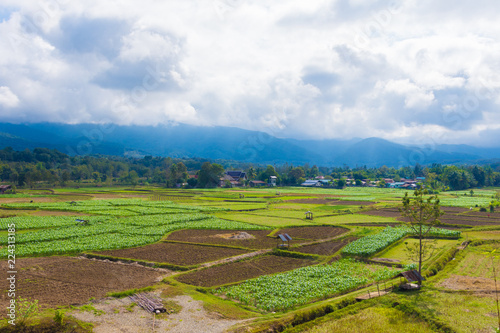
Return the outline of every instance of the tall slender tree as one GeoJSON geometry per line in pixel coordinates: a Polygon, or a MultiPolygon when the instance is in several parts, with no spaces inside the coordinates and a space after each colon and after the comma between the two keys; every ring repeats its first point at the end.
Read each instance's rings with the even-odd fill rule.
{"type": "MultiPolygon", "coordinates": [[[[440,223],[439,217],[445,213],[440,210],[440,203],[439,198],[435,195],[423,196],[427,194],[427,190],[415,190],[413,199],[408,196],[408,192],[406,192],[402,200],[403,206],[400,211],[405,220],[407,225],[417,237],[418,243],[415,250],[418,263],[418,271],[421,276],[422,270],[422,263],[426,258],[426,254],[430,251],[426,247],[425,240],[431,229],[431,228],[440,223]]],[[[418,284],[422,284],[420,280],[418,284]]]]}

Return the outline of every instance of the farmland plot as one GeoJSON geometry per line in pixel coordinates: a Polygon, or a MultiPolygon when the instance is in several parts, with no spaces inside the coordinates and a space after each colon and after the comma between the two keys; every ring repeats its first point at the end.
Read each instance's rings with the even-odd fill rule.
{"type": "Polygon", "coordinates": [[[262,276],[235,286],[224,287],[216,290],[216,294],[223,294],[229,298],[237,300],[243,304],[250,305],[265,311],[281,311],[308,303],[314,300],[324,298],[353,289],[371,282],[390,278],[398,274],[400,270],[379,266],[371,266],[349,259],[344,259],[331,264],[306,267],[271,276],[262,276]]]}

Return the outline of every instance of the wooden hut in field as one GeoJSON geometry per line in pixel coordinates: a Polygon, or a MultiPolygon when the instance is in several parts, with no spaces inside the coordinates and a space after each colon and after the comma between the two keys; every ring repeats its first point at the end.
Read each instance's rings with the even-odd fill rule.
{"type": "Polygon", "coordinates": [[[10,185],[0,185],[0,194],[3,194],[7,191],[12,189],[12,186],[10,185]]]}

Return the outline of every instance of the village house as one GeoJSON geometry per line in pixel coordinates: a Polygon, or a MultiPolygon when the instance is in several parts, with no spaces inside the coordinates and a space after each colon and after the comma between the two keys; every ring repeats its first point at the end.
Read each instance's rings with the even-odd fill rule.
{"type": "Polygon", "coordinates": [[[249,182],[250,187],[260,187],[268,185],[266,182],[258,180],[253,180],[249,182]]]}
{"type": "Polygon", "coordinates": [[[321,181],[319,180],[306,180],[305,182],[301,184],[301,186],[310,187],[319,187],[323,185],[321,181]]]}
{"type": "Polygon", "coordinates": [[[231,183],[231,187],[238,187],[245,186],[244,182],[248,180],[248,178],[245,172],[241,171],[226,171],[224,175],[220,178],[219,182],[219,186],[221,187],[225,187],[229,181],[230,185],[231,183]]]}
{"type": "Polygon", "coordinates": [[[10,185],[0,185],[0,194],[3,194],[7,191],[12,189],[12,186],[10,185]]]}

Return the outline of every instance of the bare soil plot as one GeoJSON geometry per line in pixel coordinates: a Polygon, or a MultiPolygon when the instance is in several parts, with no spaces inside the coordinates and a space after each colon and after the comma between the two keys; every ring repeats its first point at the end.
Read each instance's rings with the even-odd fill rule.
{"type": "Polygon", "coordinates": [[[475,293],[487,295],[495,293],[495,283],[493,279],[491,279],[480,277],[463,276],[457,275],[452,275],[450,278],[446,279],[440,283],[440,286],[452,290],[462,290],[471,291],[475,293]]]}
{"type": "Polygon", "coordinates": [[[75,311],[68,313],[72,316],[85,322],[90,322],[94,324],[93,333],[138,332],[152,332],[153,324],[155,328],[154,332],[199,332],[210,333],[223,332],[236,323],[243,322],[243,320],[225,319],[219,314],[214,312],[208,312],[204,307],[202,301],[197,301],[186,295],[181,295],[167,300],[176,304],[181,307],[180,312],[173,314],[160,314],[154,319],[152,314],[148,313],[138,306],[134,306],[129,298],[115,299],[104,299],[92,304],[97,311],[103,311],[96,314],[91,311],[75,311]]]}
{"type": "Polygon", "coordinates": [[[244,247],[254,249],[262,249],[276,247],[276,239],[266,236],[272,231],[268,230],[180,230],[171,233],[166,239],[170,241],[178,241],[194,243],[211,244],[234,246],[244,247]],[[240,232],[243,231],[255,237],[253,238],[239,239],[226,237],[227,234],[236,233],[240,232]]]}
{"type": "MultiPolygon", "coordinates": [[[[16,282],[17,296],[39,300],[39,304],[44,307],[54,307],[60,305],[76,305],[86,303],[91,297],[100,298],[105,297],[106,293],[146,287],[159,281],[162,277],[170,273],[169,271],[130,265],[126,265],[72,257],[47,257],[43,258],[25,258],[16,260],[16,282]]],[[[5,309],[9,301],[5,292],[0,295],[0,306],[5,309]]],[[[7,279],[1,279],[0,286],[1,290],[9,290],[7,279]]],[[[3,260],[0,264],[0,268],[3,272],[7,272],[7,261],[3,260]]]]}
{"type": "Polygon", "coordinates": [[[207,287],[211,287],[245,280],[255,278],[259,276],[282,272],[314,264],[317,262],[311,260],[277,256],[271,255],[265,255],[261,257],[245,261],[235,262],[219,266],[213,266],[202,270],[196,271],[181,275],[175,278],[180,282],[197,286],[207,287]]]}
{"type": "Polygon", "coordinates": [[[98,254],[115,257],[163,263],[186,266],[199,264],[246,253],[249,251],[240,249],[206,246],[190,244],[170,243],[163,242],[136,248],[95,252],[93,252],[98,254]]]}
{"type": "Polygon", "coordinates": [[[317,240],[321,239],[325,239],[334,237],[339,236],[349,231],[349,229],[330,226],[319,226],[315,227],[301,227],[280,229],[277,234],[283,233],[287,233],[293,238],[299,238],[317,240]]]}
{"type": "Polygon", "coordinates": [[[349,243],[357,239],[356,237],[352,237],[341,241],[330,241],[317,244],[303,246],[298,248],[293,248],[290,250],[297,252],[310,254],[325,255],[327,256],[332,255],[349,243]]]}

